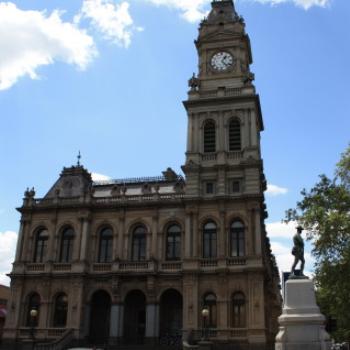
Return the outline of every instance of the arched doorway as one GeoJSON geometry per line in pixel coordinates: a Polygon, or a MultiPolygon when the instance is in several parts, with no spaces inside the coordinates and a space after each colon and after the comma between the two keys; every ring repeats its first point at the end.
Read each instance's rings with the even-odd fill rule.
{"type": "Polygon", "coordinates": [[[94,344],[107,344],[109,336],[110,320],[111,299],[108,293],[102,290],[99,290],[93,294],[90,304],[90,328],[89,335],[90,341],[94,344]]]}
{"type": "Polygon", "coordinates": [[[160,301],[160,338],[170,336],[174,337],[181,336],[182,322],[183,299],[180,293],[174,289],[167,289],[162,295],[160,301]]]}
{"type": "Polygon", "coordinates": [[[125,299],[124,306],[124,339],[125,343],[130,344],[143,344],[145,335],[146,319],[146,300],[145,296],[140,290],[135,290],[128,293],[125,299]]]}

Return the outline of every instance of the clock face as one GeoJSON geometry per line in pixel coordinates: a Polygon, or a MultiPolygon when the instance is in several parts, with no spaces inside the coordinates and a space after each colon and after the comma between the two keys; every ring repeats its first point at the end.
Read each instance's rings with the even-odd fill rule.
{"type": "Polygon", "coordinates": [[[224,71],[228,69],[233,66],[234,62],[233,56],[230,53],[226,52],[219,52],[214,55],[213,56],[211,60],[211,65],[215,70],[220,71],[224,71]]]}

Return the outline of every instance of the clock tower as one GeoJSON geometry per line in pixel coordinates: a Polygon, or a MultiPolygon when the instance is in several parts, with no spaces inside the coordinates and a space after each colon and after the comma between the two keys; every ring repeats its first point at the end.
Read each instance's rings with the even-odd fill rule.
{"type": "Polygon", "coordinates": [[[201,22],[198,38],[195,42],[198,54],[198,76],[194,76],[189,80],[190,89],[187,100],[184,104],[188,113],[188,129],[186,163],[183,169],[186,175],[188,194],[192,196],[217,196],[222,197],[242,195],[256,195],[261,199],[265,185],[260,148],[260,133],[263,128],[259,97],[256,93],[253,83],[254,77],[250,70],[252,58],[249,36],[245,33],[245,24],[243,18],[237,14],[232,0],[212,1],[212,8],[207,18],[201,22]]]}

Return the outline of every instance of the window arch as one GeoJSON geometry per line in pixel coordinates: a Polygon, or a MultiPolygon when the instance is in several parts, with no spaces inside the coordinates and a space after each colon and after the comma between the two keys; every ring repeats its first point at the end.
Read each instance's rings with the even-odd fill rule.
{"type": "Polygon", "coordinates": [[[167,230],[166,247],[166,260],[179,260],[181,257],[181,229],[178,224],[174,224],[170,226],[169,226],[167,230]]]}
{"type": "Polygon", "coordinates": [[[66,294],[62,293],[59,293],[61,294],[57,295],[54,301],[54,310],[53,327],[58,327],[62,328],[66,326],[67,317],[68,305],[68,299],[66,294]]]}
{"type": "Polygon", "coordinates": [[[233,294],[232,299],[232,327],[235,328],[245,328],[246,326],[246,302],[244,294],[241,292],[237,292],[233,294]]]}
{"type": "Polygon", "coordinates": [[[47,248],[48,237],[48,233],[47,229],[43,228],[38,231],[36,235],[35,242],[34,261],[36,263],[42,263],[44,260],[46,254],[47,248]]]}
{"type": "Polygon", "coordinates": [[[203,307],[207,309],[208,309],[209,312],[207,322],[207,327],[212,328],[216,328],[217,326],[217,300],[216,295],[212,293],[209,293],[204,296],[203,301],[203,307]]]}
{"type": "Polygon", "coordinates": [[[241,128],[240,121],[237,119],[232,119],[229,124],[229,151],[237,151],[241,150],[241,128]]]}
{"type": "Polygon", "coordinates": [[[205,122],[204,127],[203,133],[204,145],[204,153],[216,152],[216,128],[215,123],[213,120],[209,120],[205,122]]]}
{"type": "Polygon", "coordinates": [[[40,308],[40,303],[41,299],[39,294],[37,293],[32,293],[28,298],[27,303],[26,314],[26,318],[25,323],[27,327],[37,327],[39,322],[40,308]],[[31,311],[36,309],[37,313],[36,317],[32,317],[31,312],[31,311]]]}
{"type": "Polygon", "coordinates": [[[244,225],[240,220],[236,220],[231,223],[230,230],[230,255],[236,257],[245,256],[245,230],[244,225]]]}
{"type": "Polygon", "coordinates": [[[146,259],[146,228],[143,226],[138,226],[134,229],[132,239],[132,260],[135,261],[141,261],[146,259]]]}
{"type": "Polygon", "coordinates": [[[112,261],[112,255],[113,237],[113,233],[111,228],[108,227],[104,228],[100,231],[99,240],[99,245],[98,262],[101,263],[108,263],[112,261]]]}
{"type": "Polygon", "coordinates": [[[74,235],[75,237],[74,231],[72,228],[68,227],[62,232],[61,243],[59,261],[65,263],[67,263],[71,262],[72,258],[73,251],[74,235]]]}
{"type": "Polygon", "coordinates": [[[203,227],[203,257],[206,258],[216,258],[217,254],[217,228],[216,224],[212,221],[208,221],[203,227]]]}

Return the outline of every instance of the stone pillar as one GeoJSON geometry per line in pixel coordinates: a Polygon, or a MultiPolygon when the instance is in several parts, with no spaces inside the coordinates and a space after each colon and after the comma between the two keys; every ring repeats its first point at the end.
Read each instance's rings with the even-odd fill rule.
{"type": "Polygon", "coordinates": [[[260,209],[256,208],[255,211],[255,225],[254,223],[255,229],[255,251],[256,255],[261,255],[262,251],[262,245],[261,238],[262,233],[261,230],[261,226],[260,209]]]}
{"type": "Polygon", "coordinates": [[[249,114],[251,117],[251,139],[252,145],[253,147],[258,146],[258,136],[257,123],[256,116],[253,110],[249,110],[249,114]]]}
{"type": "Polygon", "coordinates": [[[124,211],[119,218],[119,222],[118,237],[118,258],[120,259],[127,258],[123,256],[123,243],[124,245],[123,239],[125,232],[125,216],[124,211]]]}
{"type": "Polygon", "coordinates": [[[21,258],[22,253],[24,237],[24,233],[26,226],[26,220],[22,219],[21,218],[17,242],[15,260],[17,262],[23,259],[21,258]]]}
{"type": "Polygon", "coordinates": [[[118,230],[114,229],[113,230],[113,237],[112,254],[112,261],[115,261],[117,259],[118,253],[118,247],[119,241],[118,243],[119,234],[118,230]]]}
{"type": "Polygon", "coordinates": [[[224,259],[227,253],[226,251],[227,249],[227,243],[226,224],[226,214],[225,210],[221,210],[220,213],[220,232],[218,232],[218,238],[217,236],[218,246],[218,257],[222,259],[224,259]]]}
{"type": "Polygon", "coordinates": [[[87,244],[89,236],[90,218],[88,217],[83,217],[82,220],[81,240],[80,253],[80,261],[85,261],[87,256],[87,244]]]}
{"type": "Polygon", "coordinates": [[[191,212],[186,212],[185,227],[185,258],[187,258],[187,259],[191,257],[191,249],[192,241],[191,222],[191,216],[192,216],[191,212]]]}
{"type": "MultiPolygon", "coordinates": [[[[152,217],[152,227],[151,246],[151,258],[156,259],[157,259],[157,247],[158,229],[158,213],[152,217]]],[[[159,256],[159,259],[161,259],[161,256],[159,256]]]]}
{"type": "Polygon", "coordinates": [[[157,338],[159,335],[159,305],[154,303],[150,304],[146,304],[146,324],[145,337],[148,338],[157,338]]]}
{"type": "Polygon", "coordinates": [[[49,261],[53,262],[58,261],[59,255],[55,254],[55,253],[58,249],[58,253],[60,251],[59,242],[60,242],[59,237],[59,232],[56,232],[57,228],[57,220],[55,217],[52,221],[53,226],[52,230],[53,231],[49,233],[49,238],[47,256],[49,261]]]}
{"type": "Polygon", "coordinates": [[[275,350],[329,350],[331,346],[330,338],[328,334],[325,330],[325,318],[321,313],[316,303],[313,281],[307,279],[289,279],[285,285],[285,297],[282,315],[278,319],[280,327],[279,332],[276,337],[275,350]]]}
{"type": "Polygon", "coordinates": [[[199,304],[198,299],[198,277],[194,275],[185,275],[183,278],[183,330],[196,329],[198,328],[198,317],[199,313],[198,308],[199,304]]]}
{"type": "Polygon", "coordinates": [[[192,256],[197,258],[198,257],[202,255],[201,251],[200,246],[201,248],[202,244],[200,244],[201,240],[201,235],[199,231],[198,222],[198,211],[196,210],[192,215],[193,222],[193,226],[191,231],[193,232],[193,249],[192,256]]]}

